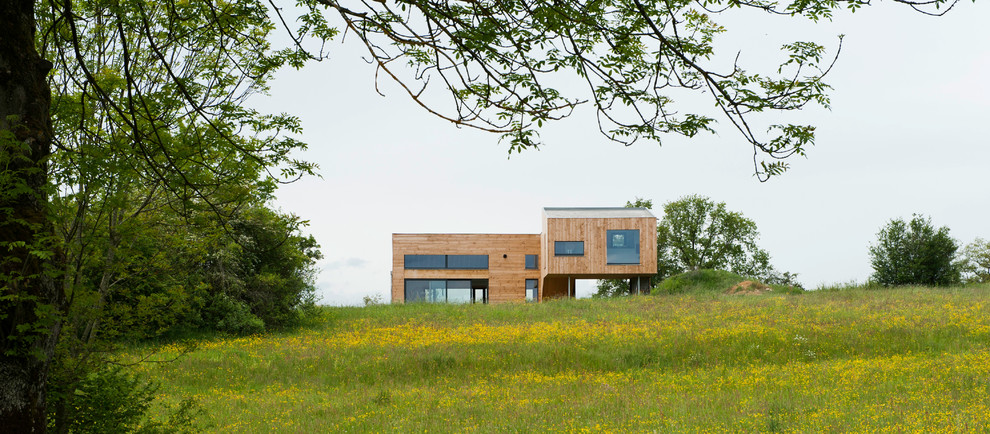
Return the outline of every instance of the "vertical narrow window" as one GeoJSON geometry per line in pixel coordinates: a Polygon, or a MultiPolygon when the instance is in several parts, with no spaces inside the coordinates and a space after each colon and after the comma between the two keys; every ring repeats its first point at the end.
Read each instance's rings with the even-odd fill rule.
{"type": "Polygon", "coordinates": [[[526,290],[525,297],[527,302],[533,302],[538,301],[538,279],[525,279],[526,286],[526,290]]]}
{"type": "Polygon", "coordinates": [[[632,265],[640,263],[640,255],[639,230],[606,230],[607,264],[614,265],[632,265]]]}
{"type": "Polygon", "coordinates": [[[554,246],[554,256],[584,256],[584,241],[555,241],[554,246]]]}
{"type": "Polygon", "coordinates": [[[538,267],[538,255],[525,255],[525,268],[528,269],[537,269],[538,267]]]}
{"type": "Polygon", "coordinates": [[[488,303],[488,279],[475,279],[470,281],[473,294],[472,303],[488,303]]]}

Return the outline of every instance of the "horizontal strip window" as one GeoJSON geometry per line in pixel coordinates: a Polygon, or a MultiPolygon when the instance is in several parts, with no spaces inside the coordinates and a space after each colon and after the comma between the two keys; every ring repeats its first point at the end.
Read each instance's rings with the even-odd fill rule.
{"type": "Polygon", "coordinates": [[[409,269],[442,269],[446,268],[446,255],[405,255],[404,260],[404,268],[409,269]]]}
{"type": "Polygon", "coordinates": [[[489,255],[447,255],[446,261],[448,269],[489,269],[489,255]]]}
{"type": "Polygon", "coordinates": [[[584,241],[555,241],[554,246],[554,256],[584,256],[584,241]]]}
{"type": "Polygon", "coordinates": [[[404,269],[489,269],[489,255],[404,255],[404,269]]]}

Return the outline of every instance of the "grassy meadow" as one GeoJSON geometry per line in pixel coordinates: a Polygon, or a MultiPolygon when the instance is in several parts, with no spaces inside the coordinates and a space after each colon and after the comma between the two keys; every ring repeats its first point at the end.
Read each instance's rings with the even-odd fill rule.
{"type": "MultiPolygon", "coordinates": [[[[171,363],[141,363],[131,369],[161,384],[162,402],[173,404],[192,396],[204,411],[201,421],[205,430],[220,432],[641,432],[987,432],[990,418],[990,286],[946,289],[917,288],[824,290],[805,293],[734,296],[713,292],[504,305],[382,305],[363,308],[326,308],[321,322],[292,332],[200,341],[197,350],[171,363]]],[[[178,351],[178,344],[158,348],[154,359],[164,359],[178,351]]],[[[121,357],[130,360],[147,354],[152,348],[133,348],[121,357]]]]}

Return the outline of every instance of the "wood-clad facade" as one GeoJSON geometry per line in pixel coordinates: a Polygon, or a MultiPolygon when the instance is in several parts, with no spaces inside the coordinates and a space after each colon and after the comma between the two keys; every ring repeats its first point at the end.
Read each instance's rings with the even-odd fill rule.
{"type": "Polygon", "coordinates": [[[527,301],[527,287],[532,288],[532,301],[558,297],[574,297],[574,279],[604,279],[613,278],[636,279],[648,278],[656,273],[656,219],[648,210],[631,208],[544,208],[542,234],[393,234],[392,301],[504,302],[527,301]]]}
{"type": "Polygon", "coordinates": [[[540,279],[540,269],[526,269],[525,255],[539,255],[540,236],[536,234],[393,234],[392,302],[405,302],[406,279],[425,280],[488,280],[487,301],[493,303],[525,300],[526,279],[540,279]],[[407,255],[488,255],[488,269],[406,269],[404,263],[407,255]]]}

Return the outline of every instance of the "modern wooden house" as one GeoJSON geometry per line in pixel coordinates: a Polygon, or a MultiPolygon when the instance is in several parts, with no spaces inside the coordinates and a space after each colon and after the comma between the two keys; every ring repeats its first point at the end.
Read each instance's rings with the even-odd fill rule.
{"type": "Polygon", "coordinates": [[[575,279],[629,279],[632,289],[646,288],[650,277],[657,272],[656,243],[657,220],[649,210],[642,208],[543,208],[542,234],[393,234],[392,302],[493,303],[519,301],[535,301],[558,297],[575,297],[575,279]]]}

